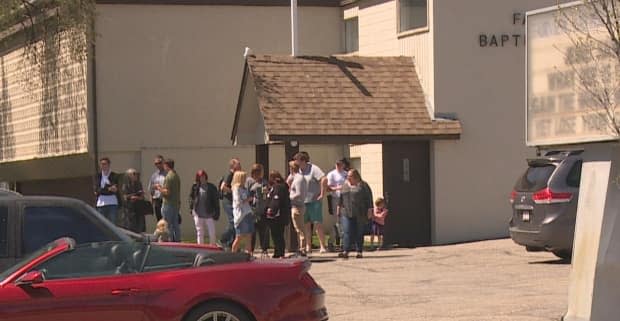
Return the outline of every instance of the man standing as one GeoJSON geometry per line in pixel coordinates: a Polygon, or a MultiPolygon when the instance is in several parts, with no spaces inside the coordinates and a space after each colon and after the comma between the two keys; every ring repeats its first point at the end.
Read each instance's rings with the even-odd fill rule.
{"type": "Polygon", "coordinates": [[[174,160],[170,159],[166,159],[164,162],[164,168],[167,173],[164,182],[163,187],[160,187],[160,191],[163,199],[162,206],[162,215],[168,224],[171,236],[173,242],[181,242],[181,232],[178,218],[180,214],[180,179],[175,170],[174,169],[174,160]]]}
{"type": "Polygon", "coordinates": [[[162,196],[160,190],[156,189],[155,186],[163,186],[166,175],[166,171],[164,169],[164,159],[162,155],[157,155],[154,160],[154,165],[157,169],[152,175],[149,181],[148,188],[151,196],[153,207],[153,213],[155,214],[157,222],[162,219],[161,208],[162,210],[162,196]]]}
{"type": "Polygon", "coordinates": [[[319,238],[320,246],[320,253],[326,253],[324,232],[322,226],[323,219],[322,208],[322,199],[325,194],[327,187],[327,179],[324,173],[318,166],[311,164],[309,154],[305,152],[299,152],[294,157],[295,162],[297,163],[300,169],[300,173],[303,175],[308,187],[306,197],[304,201],[305,205],[305,215],[304,217],[307,242],[306,251],[311,253],[312,227],[313,223],[319,238]]]}
{"type": "MultiPolygon", "coordinates": [[[[328,195],[328,203],[330,215],[336,215],[337,209],[342,187],[345,182],[347,177],[348,161],[344,158],[337,161],[334,169],[327,174],[327,180],[328,190],[330,191],[330,195],[328,195]]],[[[330,251],[333,246],[333,241],[335,240],[336,245],[340,245],[340,240],[342,236],[342,232],[340,218],[336,216],[335,225],[330,231],[332,236],[327,244],[330,251]]]]}
{"type": "Polygon", "coordinates": [[[111,160],[107,157],[102,157],[100,160],[100,171],[97,175],[94,188],[96,199],[96,210],[114,224],[116,223],[119,201],[118,193],[119,191],[119,179],[118,174],[110,170],[111,160]]]}
{"type": "Polygon", "coordinates": [[[221,183],[219,187],[221,191],[222,195],[222,204],[228,220],[228,226],[225,232],[222,234],[220,242],[224,247],[229,248],[231,247],[236,235],[235,236],[234,218],[233,214],[232,197],[232,192],[231,185],[234,173],[237,171],[241,170],[241,161],[237,158],[232,158],[229,162],[229,171],[228,173],[221,183]]]}

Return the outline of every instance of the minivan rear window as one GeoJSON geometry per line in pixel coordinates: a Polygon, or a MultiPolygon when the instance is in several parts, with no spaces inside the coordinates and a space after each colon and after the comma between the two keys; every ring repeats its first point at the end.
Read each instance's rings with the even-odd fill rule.
{"type": "Polygon", "coordinates": [[[546,188],[550,177],[557,166],[550,164],[545,165],[536,165],[528,167],[526,171],[517,181],[515,186],[515,190],[519,192],[535,192],[540,190],[546,188]]]}

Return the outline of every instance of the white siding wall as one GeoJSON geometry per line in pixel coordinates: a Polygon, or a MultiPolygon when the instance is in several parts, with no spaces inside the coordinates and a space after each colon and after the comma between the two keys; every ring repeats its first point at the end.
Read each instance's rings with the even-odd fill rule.
{"type": "Polygon", "coordinates": [[[373,192],[373,197],[383,196],[383,171],[382,144],[367,144],[363,145],[354,145],[350,146],[350,158],[361,158],[361,176],[370,186],[373,192]]]}
{"type": "Polygon", "coordinates": [[[48,60],[42,64],[33,64],[31,60],[24,59],[24,49],[18,49],[0,56],[0,163],[85,153],[88,151],[86,65],[85,61],[76,61],[71,57],[67,39],[63,39],[57,48],[55,44],[43,46],[43,40],[36,43],[43,48],[55,48],[46,50],[58,51],[58,58],[54,61],[48,60]]]}
{"type": "Polygon", "coordinates": [[[397,36],[396,11],[396,1],[362,1],[359,6],[359,55],[366,56],[395,56],[399,55],[397,36]]]}

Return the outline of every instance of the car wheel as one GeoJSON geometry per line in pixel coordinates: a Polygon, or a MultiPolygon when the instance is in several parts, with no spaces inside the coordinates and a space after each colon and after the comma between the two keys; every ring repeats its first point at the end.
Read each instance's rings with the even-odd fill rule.
{"type": "Polygon", "coordinates": [[[570,260],[572,256],[572,251],[566,250],[556,250],[551,252],[558,257],[566,260],[570,260]]]}
{"type": "Polygon", "coordinates": [[[525,246],[527,252],[539,252],[544,251],[544,249],[539,247],[529,246],[525,246]]]}
{"type": "Polygon", "coordinates": [[[235,305],[223,302],[214,302],[202,305],[192,311],[185,319],[185,321],[253,321],[244,310],[235,305]]]}

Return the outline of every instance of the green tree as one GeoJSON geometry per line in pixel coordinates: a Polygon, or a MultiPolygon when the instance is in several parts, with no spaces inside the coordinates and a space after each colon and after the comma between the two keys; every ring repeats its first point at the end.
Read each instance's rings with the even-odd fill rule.
{"type": "Polygon", "coordinates": [[[90,45],[94,39],[95,0],[0,0],[0,50],[17,47],[23,48],[25,56],[30,63],[41,64],[48,60],[54,58],[44,49],[54,43],[59,47],[62,40],[67,41],[72,58],[78,61],[83,61],[87,57],[90,45]]]}

